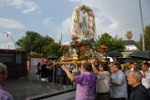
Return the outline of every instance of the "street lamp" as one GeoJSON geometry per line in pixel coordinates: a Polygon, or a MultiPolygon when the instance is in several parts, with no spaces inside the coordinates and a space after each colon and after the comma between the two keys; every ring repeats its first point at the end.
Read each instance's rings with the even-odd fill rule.
{"type": "Polygon", "coordinates": [[[145,42],[144,31],[144,27],[143,18],[142,9],[141,0],[139,0],[140,15],[141,19],[142,31],[143,32],[142,35],[142,46],[144,52],[145,49],[145,42]]]}
{"type": "Polygon", "coordinates": [[[10,34],[10,32],[3,32],[3,33],[6,37],[10,37],[10,38],[14,44],[16,50],[17,47],[17,44],[16,43],[10,34]]]}

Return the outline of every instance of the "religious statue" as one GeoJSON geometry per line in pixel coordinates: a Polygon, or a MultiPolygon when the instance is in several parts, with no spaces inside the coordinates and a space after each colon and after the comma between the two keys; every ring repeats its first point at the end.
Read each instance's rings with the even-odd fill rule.
{"type": "Polygon", "coordinates": [[[91,8],[87,6],[83,5],[83,6],[76,7],[73,13],[72,20],[71,32],[72,36],[71,34],[72,38],[72,41],[81,41],[81,42],[83,41],[90,40],[94,38],[95,28],[95,19],[94,14],[91,8]]]}
{"type": "Polygon", "coordinates": [[[79,24],[80,31],[82,36],[85,37],[86,37],[86,35],[88,32],[88,24],[87,17],[88,17],[85,11],[84,10],[82,14],[81,12],[82,16],[81,14],[81,20],[79,24]]]}

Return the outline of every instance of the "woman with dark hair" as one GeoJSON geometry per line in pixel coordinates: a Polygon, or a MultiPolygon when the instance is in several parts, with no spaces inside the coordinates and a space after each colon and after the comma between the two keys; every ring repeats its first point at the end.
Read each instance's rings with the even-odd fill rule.
{"type": "Polygon", "coordinates": [[[37,64],[37,73],[36,71],[37,80],[40,80],[41,74],[41,63],[39,61],[37,64]]]}
{"type": "Polygon", "coordinates": [[[46,60],[42,63],[41,68],[41,81],[45,82],[49,82],[48,78],[49,76],[49,68],[47,66],[47,62],[49,61],[46,60]]]}
{"type": "Polygon", "coordinates": [[[109,69],[107,63],[101,63],[98,68],[99,69],[96,68],[94,62],[95,62],[94,58],[92,61],[91,59],[92,68],[94,72],[94,75],[95,73],[97,77],[96,88],[96,100],[109,100],[110,98],[110,74],[108,70],[109,69]]]}

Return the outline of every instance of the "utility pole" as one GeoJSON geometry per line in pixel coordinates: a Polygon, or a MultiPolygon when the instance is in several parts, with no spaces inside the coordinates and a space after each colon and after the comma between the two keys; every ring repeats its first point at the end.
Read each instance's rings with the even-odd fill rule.
{"type": "Polygon", "coordinates": [[[60,46],[62,43],[62,32],[61,34],[60,41],[60,46]]]}
{"type": "Polygon", "coordinates": [[[139,0],[139,5],[140,11],[140,15],[142,28],[142,46],[143,52],[145,49],[145,43],[144,30],[144,25],[143,18],[142,9],[141,0],[139,0]]]}

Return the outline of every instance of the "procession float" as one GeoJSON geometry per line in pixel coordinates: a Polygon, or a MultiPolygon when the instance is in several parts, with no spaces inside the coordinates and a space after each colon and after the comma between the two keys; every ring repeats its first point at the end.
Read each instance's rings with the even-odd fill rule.
{"type": "MultiPolygon", "coordinates": [[[[93,46],[95,34],[95,18],[94,14],[92,10],[89,6],[83,5],[75,7],[75,8],[72,14],[71,27],[71,36],[72,42],[71,40],[69,47],[68,45],[64,45],[60,48],[63,50],[63,55],[60,59],[60,62],[63,63],[72,63],[76,62],[77,63],[81,63],[82,60],[85,60],[93,56],[97,56],[95,52],[93,50],[93,46]]],[[[98,49],[101,49],[103,52],[105,48],[101,48],[98,49]]],[[[99,57],[100,60],[104,58],[100,57],[99,57]]]]}

